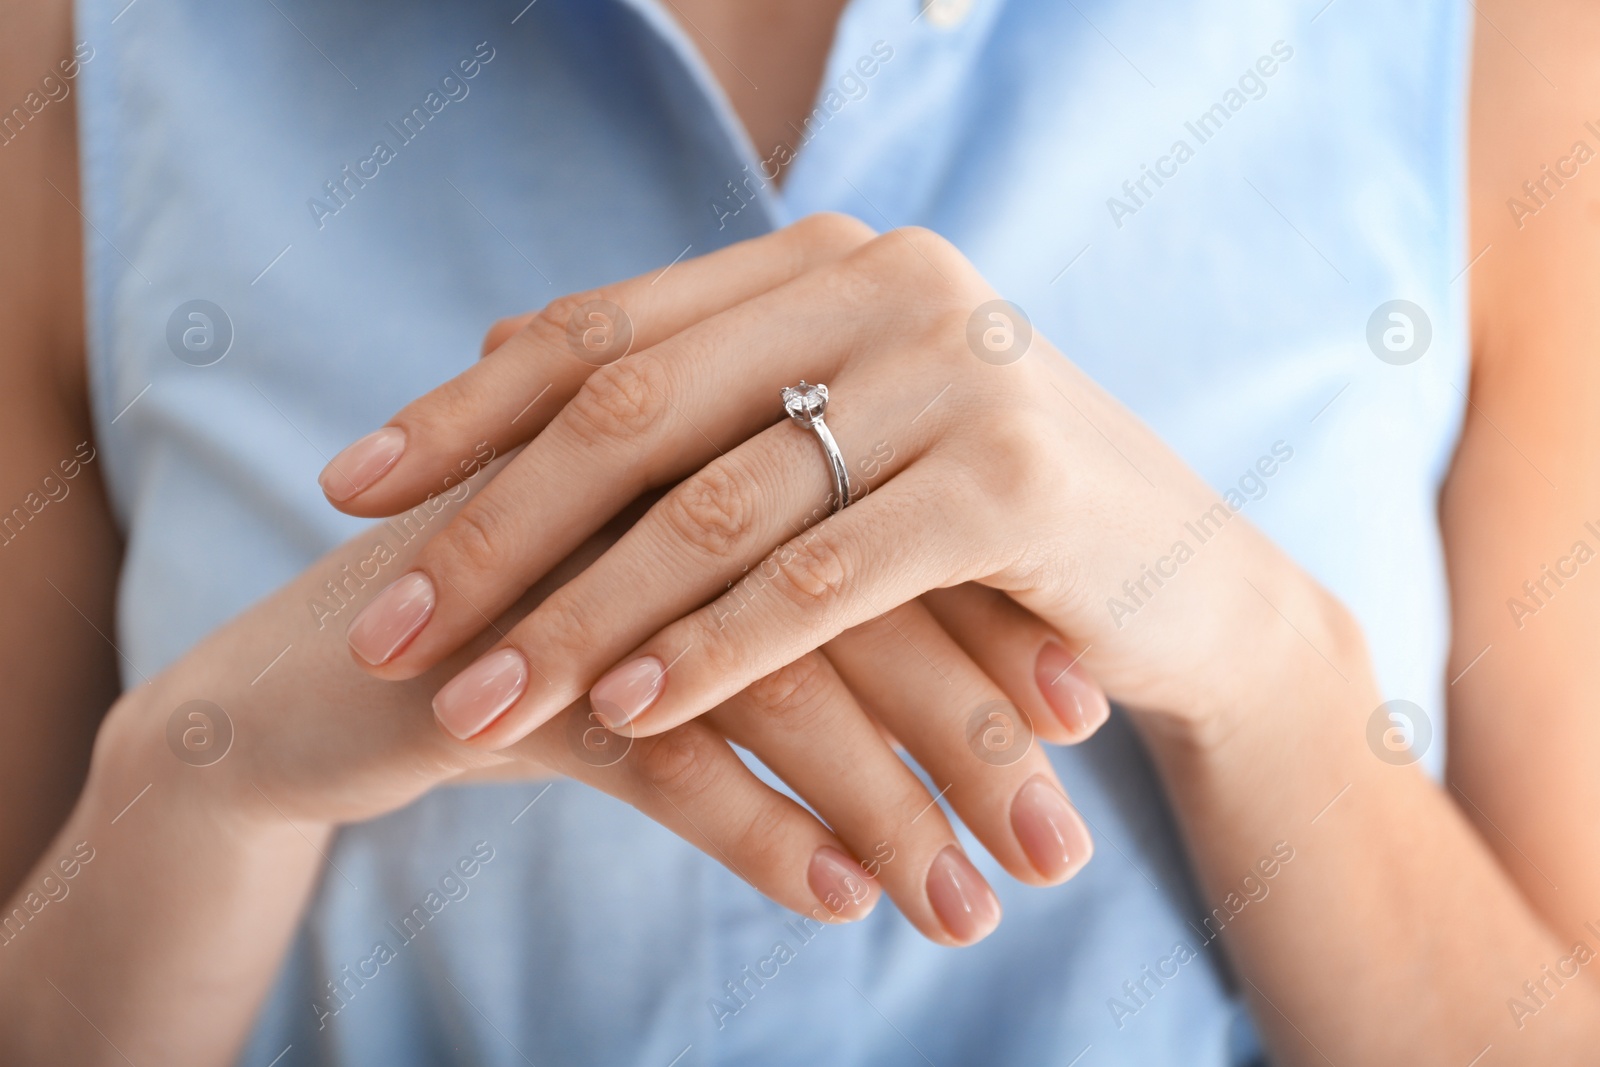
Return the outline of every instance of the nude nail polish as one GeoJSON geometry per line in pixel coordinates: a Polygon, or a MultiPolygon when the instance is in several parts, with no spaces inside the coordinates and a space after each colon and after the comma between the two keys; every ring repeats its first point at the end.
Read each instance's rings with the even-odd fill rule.
{"type": "Polygon", "coordinates": [[[376,666],[387,662],[400,652],[425,625],[433,612],[436,600],[434,587],[427,575],[418,571],[404,575],[385,588],[355,617],[347,631],[347,641],[352,650],[367,663],[376,666]]]}
{"type": "Polygon", "coordinates": [[[1046,702],[1063,726],[1076,736],[1086,736],[1103,724],[1109,715],[1109,704],[1103,690],[1079,673],[1074,656],[1058,643],[1052,641],[1045,644],[1037,656],[1035,675],[1037,684],[1046,702]]]}
{"type": "Polygon", "coordinates": [[[384,427],[357,440],[333,458],[319,476],[319,482],[326,496],[341,503],[368,489],[393,467],[403,453],[406,443],[405,431],[397,427],[384,427]]]}
{"type": "Polygon", "coordinates": [[[484,730],[522,696],[528,683],[529,671],[526,659],[515,649],[503,648],[484,656],[464,670],[437,692],[433,702],[433,710],[439,723],[456,738],[464,740],[484,730]]]}
{"type": "Polygon", "coordinates": [[[665,685],[665,665],[656,656],[644,656],[613,669],[596,682],[590,692],[591,705],[595,715],[605,727],[614,731],[630,723],[655,703],[665,685]]]}
{"type": "Polygon", "coordinates": [[[839,850],[824,846],[815,852],[809,865],[807,875],[808,885],[831,917],[842,922],[862,918],[870,911],[876,895],[870,881],[857,863],[839,850]]]}
{"type": "Polygon", "coordinates": [[[1092,850],[1091,839],[1081,817],[1060,790],[1042,776],[1034,776],[1024,783],[1013,798],[1010,815],[1013,831],[1032,865],[1041,875],[1053,882],[1064,878],[1086,862],[1092,850]]]}
{"type": "Polygon", "coordinates": [[[950,936],[964,946],[984,938],[998,926],[1001,916],[1001,906],[992,889],[963,853],[956,846],[947,846],[934,859],[926,879],[926,890],[933,910],[950,936]]]}

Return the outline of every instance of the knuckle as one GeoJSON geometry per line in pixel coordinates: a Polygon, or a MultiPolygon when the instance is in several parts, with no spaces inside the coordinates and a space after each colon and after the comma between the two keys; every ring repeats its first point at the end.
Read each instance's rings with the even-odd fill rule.
{"type": "Polygon", "coordinates": [[[556,344],[565,345],[568,332],[574,316],[586,304],[604,297],[601,290],[588,290],[563,295],[556,298],[534,314],[531,325],[541,333],[546,335],[546,339],[556,344]]]}
{"type": "Polygon", "coordinates": [[[582,442],[591,446],[601,446],[613,442],[647,437],[662,424],[667,398],[664,369],[659,362],[649,356],[633,356],[601,367],[589,376],[563,412],[569,427],[582,442]]]}
{"type": "Polygon", "coordinates": [[[536,313],[525,313],[519,315],[499,318],[493,323],[485,334],[481,345],[480,356],[486,357],[523,329],[536,317],[536,313]]]}
{"type": "Polygon", "coordinates": [[[894,228],[887,236],[893,236],[909,243],[921,250],[925,250],[935,244],[947,244],[944,238],[935,231],[927,227],[913,224],[894,228]]]}
{"type": "Polygon", "coordinates": [[[635,744],[635,768],[643,782],[674,798],[693,797],[705,791],[714,781],[719,755],[715,747],[724,743],[702,728],[689,723],[635,744]]]}
{"type": "Polygon", "coordinates": [[[841,315],[859,316],[868,313],[881,313],[886,308],[897,308],[902,302],[896,291],[897,282],[892,271],[886,269],[886,259],[878,248],[881,237],[859,247],[847,257],[826,269],[816,272],[816,282],[819,286],[821,299],[827,306],[839,309],[841,315]]]}
{"type": "Polygon", "coordinates": [[[775,798],[769,798],[769,802],[755,805],[749,810],[744,824],[737,833],[733,842],[733,851],[741,857],[740,867],[762,871],[781,867],[785,858],[784,853],[785,832],[792,814],[791,810],[775,798]]]}
{"type": "Polygon", "coordinates": [[[805,610],[826,611],[838,602],[846,588],[849,580],[845,552],[838,536],[829,532],[824,524],[810,531],[806,537],[781,549],[775,559],[777,573],[772,583],[797,606],[805,610]]]}
{"type": "Polygon", "coordinates": [[[675,538],[707,556],[723,560],[744,543],[755,519],[749,497],[738,476],[723,461],[716,461],[670,493],[662,515],[675,538]]]}
{"type": "Polygon", "coordinates": [[[507,565],[506,547],[516,542],[500,511],[482,498],[462,509],[438,539],[436,551],[444,556],[446,564],[453,570],[474,573],[496,573],[507,565]]]}
{"type": "Polygon", "coordinates": [[[916,225],[889,230],[863,246],[860,255],[869,272],[889,278],[899,278],[903,284],[916,286],[919,307],[926,307],[930,299],[965,301],[967,290],[982,291],[983,283],[961,252],[947,239],[932,230],[916,225]],[[928,285],[930,267],[937,285],[930,289],[928,285]]]}
{"type": "Polygon", "coordinates": [[[825,211],[808,215],[794,224],[792,228],[808,246],[839,252],[849,251],[873,239],[877,234],[873,228],[858,218],[839,212],[825,211]]]}
{"type": "Polygon", "coordinates": [[[938,266],[962,259],[961,254],[950,241],[932,229],[914,225],[900,228],[892,232],[891,236],[896,237],[902,245],[908,246],[910,252],[924,257],[938,266]]]}
{"type": "Polygon", "coordinates": [[[988,442],[988,459],[982,466],[977,484],[985,486],[989,499],[1018,505],[1049,498],[1046,494],[1060,491],[1059,480],[1065,476],[1060,469],[1043,461],[1044,457],[1059,449],[1060,429],[1023,410],[1015,410],[1008,414],[987,420],[984,437],[988,442]]]}
{"type": "Polygon", "coordinates": [[[804,733],[817,723],[829,707],[836,683],[820,656],[810,654],[759,679],[747,688],[746,695],[757,714],[791,732],[804,733]]]}
{"type": "Polygon", "coordinates": [[[897,228],[885,234],[880,240],[900,258],[925,260],[939,266],[956,254],[952,244],[936,232],[925,227],[913,225],[897,228]]]}
{"type": "Polygon", "coordinates": [[[590,662],[595,654],[595,633],[602,632],[593,605],[569,584],[558,589],[537,606],[523,621],[510,631],[512,642],[521,646],[528,646],[530,660],[556,665],[565,670],[590,662]]]}
{"type": "Polygon", "coordinates": [[[948,530],[955,536],[995,538],[998,532],[1015,533],[1012,529],[997,525],[996,517],[1000,515],[1016,515],[1018,523],[1033,512],[1016,511],[1024,506],[1035,510],[1039,497],[1031,497],[1020,483],[1012,484],[989,463],[957,459],[941,464],[942,490],[952,518],[948,530]]]}

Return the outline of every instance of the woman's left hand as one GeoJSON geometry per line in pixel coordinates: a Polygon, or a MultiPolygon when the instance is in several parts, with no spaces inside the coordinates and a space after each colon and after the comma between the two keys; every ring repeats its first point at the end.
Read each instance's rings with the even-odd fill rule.
{"type": "MultiPolygon", "coordinates": [[[[1214,729],[1287,641],[1347,638],[1341,610],[1136,419],[1037,334],[951,244],[916,228],[874,236],[857,221],[823,215],[791,227],[853,232],[856,251],[795,272],[792,234],[751,241],[642,279],[567,298],[501,328],[510,340],[474,367],[401,411],[386,429],[337,456],[322,478],[331,498],[349,513],[384,516],[414,503],[453,456],[470,456],[475,442],[526,449],[431,543],[419,565],[436,580],[426,616],[370,669],[382,677],[414,677],[465,641],[556,554],[649,488],[677,483],[614,547],[502,638],[529,663],[522,690],[471,741],[494,749],[513,743],[589,689],[595,710],[611,728],[643,737],[687,721],[847,630],[931,591],[977,582],[1006,593],[1084,650],[1084,664],[1113,698],[1191,728],[1214,729]],[[779,390],[803,381],[828,385],[827,420],[849,468],[853,504],[830,515],[831,475],[815,438],[784,415],[779,390]],[[765,271],[787,280],[724,308],[717,297],[734,278],[765,271]],[[686,321],[646,347],[625,342],[655,320],[686,321]]],[[[481,659],[445,688],[472,690],[481,659]]],[[[404,632],[400,615],[382,633],[404,632]]]]}

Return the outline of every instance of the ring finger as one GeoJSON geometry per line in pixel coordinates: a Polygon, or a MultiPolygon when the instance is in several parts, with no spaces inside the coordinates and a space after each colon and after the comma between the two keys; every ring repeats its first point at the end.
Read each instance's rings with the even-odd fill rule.
{"type": "MultiPolygon", "coordinates": [[[[432,666],[507,606],[525,587],[627,501],[649,487],[672,484],[770,425],[779,413],[775,399],[791,374],[830,380],[866,342],[867,323],[840,305],[838,293],[860,267],[821,266],[586,375],[577,391],[501,475],[478,492],[417,558],[415,570],[396,581],[351,625],[351,647],[379,677],[409,678],[432,666]]],[[[890,378],[872,418],[906,427],[898,436],[931,431],[936,418],[910,428],[914,415],[941,391],[936,387],[918,390],[890,378]]]]}
{"type": "MultiPolygon", "coordinates": [[[[494,748],[508,743],[576,700],[613,663],[662,627],[712,601],[718,636],[732,637],[765,612],[793,572],[794,551],[773,551],[796,537],[808,546],[827,521],[830,480],[815,440],[797,427],[781,424],[769,428],[675,486],[591,566],[552,595],[506,635],[503,643],[442,688],[435,704],[442,725],[455,736],[494,748]],[[503,682],[487,687],[479,681],[493,677],[503,682]]],[[[880,441],[866,467],[882,479],[894,476],[923,443],[915,426],[897,442],[880,441]]],[[[868,419],[864,404],[841,413],[839,432],[846,442],[859,441],[894,418],[897,412],[878,410],[868,419]]],[[[774,662],[707,701],[699,710],[707,709],[759,677],[821,644],[820,640],[774,662]]],[[[615,729],[631,716],[615,716],[609,699],[596,710],[615,729]]],[[[865,618],[900,602],[892,599],[866,611],[865,618]]],[[[842,514],[872,505],[869,497],[842,514]]],[[[685,661],[684,670],[714,667],[685,661]]]]}

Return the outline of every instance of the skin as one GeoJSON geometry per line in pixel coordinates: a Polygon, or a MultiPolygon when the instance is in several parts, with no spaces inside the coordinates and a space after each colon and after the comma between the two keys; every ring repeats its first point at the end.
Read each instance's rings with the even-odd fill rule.
{"type": "MultiPolygon", "coordinates": [[[[1550,2],[1482,12],[1515,32],[1515,48],[1480,24],[1473,85],[1471,248],[1492,247],[1473,269],[1473,405],[1441,504],[1454,622],[1449,787],[1373,759],[1363,732],[1378,699],[1360,634],[1340,606],[1248,527],[1185,571],[1186,593],[1156,601],[1138,619],[1151,643],[1198,604],[1230,613],[1233,638],[1179,664],[1169,690],[1145,680],[1151,648],[1102,646],[1095,672],[1135,713],[1189,841],[1204,900],[1220,901],[1293,825],[1297,850],[1265,901],[1229,924],[1221,939],[1277,1061],[1283,1063],[1580,1063],[1594,1046],[1600,1004],[1587,969],[1518,1030],[1504,1002],[1565,955],[1600,913],[1600,831],[1593,827],[1596,677],[1587,665],[1600,632],[1600,586],[1574,580],[1518,630],[1504,603],[1600,514],[1600,458],[1590,428],[1600,386],[1586,356],[1600,339],[1585,306],[1600,279],[1600,199],[1579,178],[1518,230],[1504,200],[1566,148],[1600,107],[1600,78],[1590,61],[1600,22],[1578,3],[1550,2]],[[1237,596],[1238,575],[1249,575],[1277,610],[1237,596]]],[[[410,680],[368,678],[332,632],[304,632],[303,590],[293,585],[209,638],[170,672],[123,696],[99,731],[95,762],[81,791],[72,786],[113,688],[113,655],[86,620],[107,633],[116,546],[91,466],[50,519],[52,534],[22,566],[4,557],[6,619],[18,638],[0,645],[10,685],[4,779],[36,784],[0,821],[7,862],[35,883],[81,839],[97,848],[65,907],[51,907],[0,955],[0,1047],[13,1062],[224,1062],[240,1040],[305,900],[333,823],[394,807],[439,782],[526,763],[587,777],[674,826],[661,790],[708,778],[717,786],[686,795],[720,847],[749,841],[740,806],[771,802],[740,787],[712,758],[716,711],[658,735],[690,739],[608,777],[591,775],[542,727],[505,747],[452,742],[426,716],[432,692],[498,636],[409,665],[410,680]],[[192,775],[164,749],[168,712],[198,688],[237,712],[241,743],[267,706],[309,702],[280,749],[242,742],[224,777],[192,775]],[[254,696],[237,665],[267,660],[285,632],[303,637],[306,661],[254,696]],[[330,750],[338,775],[316,758],[340,720],[367,740],[330,750]],[[83,612],[53,609],[28,578],[48,574],[83,612]],[[59,833],[41,850],[38,805],[59,833]],[[171,891],[179,877],[191,893],[175,908],[171,891]]],[[[77,263],[61,261],[77,216],[51,203],[42,173],[75,199],[69,108],[58,109],[0,156],[0,209],[20,251],[4,261],[7,471],[46,471],[84,438],[81,342],[74,314],[77,263]]],[[[1090,517],[1126,519],[1135,536],[1161,507],[1187,514],[1193,478],[1114,403],[1064,364],[1047,372],[1169,492],[1126,515],[1094,501],[1090,517]]],[[[801,898],[805,858],[833,838],[822,824],[784,816],[765,822],[779,847],[750,851],[752,882],[786,904],[801,898]]],[[[8,6],[2,71],[45,69],[71,50],[61,5],[8,6]]],[[[911,243],[961,283],[962,318],[982,280],[963,277],[960,256],[924,234],[865,239],[846,259],[880,255],[887,286],[926,270],[895,244],[911,243]]],[[[1071,595],[1046,567],[1015,571],[1006,589],[1066,633],[1093,623],[1075,617],[1071,595]]],[[[594,556],[602,539],[510,609],[503,630],[594,556]]],[[[715,703],[714,686],[668,687],[676,717],[715,703]]],[[[807,750],[803,728],[769,743],[775,753],[807,750]]],[[[986,669],[998,683],[1027,672],[1015,659],[986,669]]],[[[358,542],[312,568],[297,584],[309,587],[358,542]]],[[[1016,646],[1035,648],[1044,635],[1021,617],[1016,646]]],[[[786,652],[767,647],[738,665],[748,673],[786,652]]],[[[742,67],[744,37],[717,40],[742,67]]],[[[808,709],[839,709],[831,688],[808,709]]],[[[735,85],[726,85],[741,114],[754,117],[735,85]]],[[[793,637],[796,653],[826,626],[793,637]]],[[[1111,479],[1104,457],[1085,468],[1111,479]]],[[[974,663],[985,655],[952,637],[974,663]]]]}
{"type": "Polygon", "coordinates": [[[800,4],[787,0],[753,0],[743,3],[720,0],[669,0],[664,5],[698,49],[740,117],[759,158],[780,169],[779,183],[790,161],[787,153],[774,153],[781,146],[792,148],[801,138],[796,131],[814,105],[833,31],[847,0],[819,0],[800,4]]]}
{"type": "MultiPolygon", "coordinates": [[[[75,799],[61,796],[54,841],[19,846],[8,907],[34,916],[8,937],[0,967],[0,1047],[8,1061],[224,1062],[230,1059],[258,1007],[320,870],[335,825],[392,811],[442,782],[569,775],[632,803],[795,911],[829,923],[866,915],[886,890],[926,936],[953,946],[981,938],[999,921],[998,903],[962,853],[948,819],[899,757],[846,679],[872,674],[874,712],[894,712],[914,689],[895,681],[911,661],[904,635],[916,634],[916,672],[938,674],[945,691],[919,693],[919,710],[952,713],[1010,698],[1036,721],[1038,737],[1068,743],[1089,735],[1108,713],[1103,695],[1075,669],[1056,672],[1046,693],[1033,678],[1033,657],[1043,644],[1062,640],[1025,612],[990,604],[990,630],[968,650],[947,634],[925,605],[905,605],[840,644],[854,658],[807,655],[745,688],[703,719],[634,743],[617,760],[593,760],[586,704],[496,754],[459,744],[434,726],[426,700],[463,658],[406,686],[366,678],[346,651],[339,627],[320,628],[304,607],[326,580],[372,556],[372,537],[359,536],[202,643],[176,665],[117,699],[106,717],[72,707],[95,750],[88,782],[75,799]],[[198,694],[227,709],[236,740],[226,759],[200,772],[174,758],[166,737],[170,716],[198,694]],[[759,781],[733,753],[730,739],[747,747],[792,784],[828,824],[759,781]],[[286,645],[294,662],[264,674],[239,667],[286,645]],[[952,914],[948,884],[963,875],[966,895],[952,914]],[[196,965],[228,944],[227,961],[196,965]],[[169,879],[186,871],[184,892],[173,894],[169,879]],[[1065,723],[1056,714],[1064,699],[1076,714],[1065,723]]],[[[980,832],[1013,876],[1039,886],[1068,879],[1091,855],[1087,836],[1037,748],[998,768],[1011,783],[982,797],[980,832]],[[1052,797],[1067,828],[1043,843],[1070,846],[1040,860],[1017,817],[1022,795],[1052,797]]],[[[811,225],[768,242],[788,247],[772,277],[745,272],[713,300],[736,300],[851,246],[837,227],[811,225]]],[[[508,628],[585,566],[638,516],[638,507],[626,507],[490,625],[491,634],[508,628]]],[[[71,49],[62,25],[38,19],[16,37],[34,47],[17,68],[71,49]]],[[[47,437],[40,390],[19,390],[18,439],[37,431],[46,444],[64,446],[77,432],[47,437]]],[[[461,495],[455,489],[429,503],[430,531],[445,526],[461,495]]],[[[12,173],[19,215],[37,208],[26,170],[12,173]]],[[[951,786],[997,773],[990,764],[954,767],[951,786]]],[[[76,336],[74,400],[83,405],[81,337],[76,336]]],[[[70,113],[56,151],[71,176],[70,113]]],[[[16,750],[19,773],[50,749],[16,750]]],[[[403,570],[421,539],[384,564],[403,570]]],[[[25,811],[11,811],[10,831],[26,834],[25,811]]],[[[493,465],[462,490],[473,492],[494,475],[493,465]]],[[[41,232],[34,236],[42,252],[61,235],[41,232]]],[[[27,666],[62,670],[64,663],[47,658],[27,666]]],[[[48,299],[11,308],[21,318],[48,299]]],[[[63,206],[77,189],[64,177],[63,206]]]]}
{"type": "MultiPolygon", "coordinates": [[[[114,651],[100,634],[111,632],[114,585],[121,551],[95,462],[69,483],[70,495],[46,506],[37,523],[0,547],[0,602],[12,606],[0,613],[8,700],[3,713],[8,743],[0,747],[0,882],[9,895],[55,835],[82,790],[95,731],[119,690],[114,651]]],[[[49,105],[16,140],[0,150],[6,253],[0,256],[0,415],[8,429],[0,488],[7,511],[31,492],[44,495],[42,479],[83,442],[93,440],[87,409],[78,233],[75,130],[71,103],[49,105]],[[47,306],[59,309],[48,316],[33,310],[47,306]]],[[[63,3],[47,5],[6,4],[0,44],[0,99],[17,100],[71,48],[63,3]]]]}

